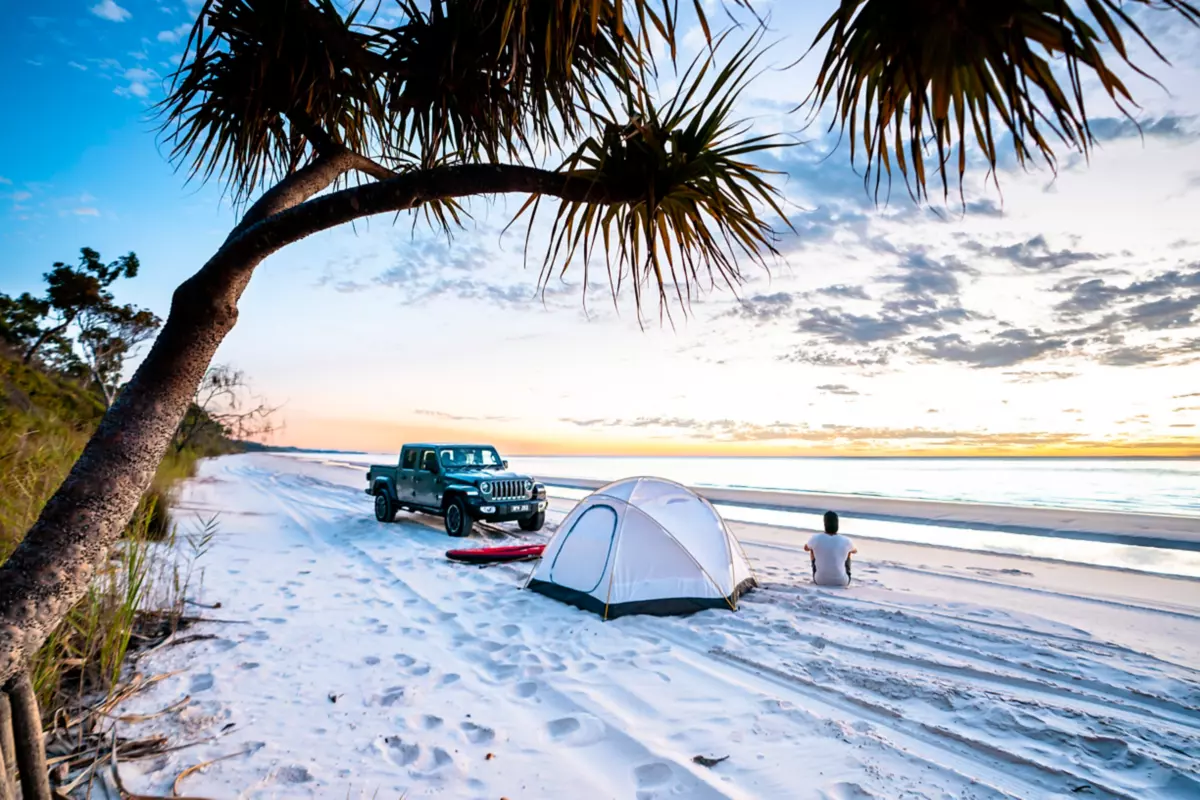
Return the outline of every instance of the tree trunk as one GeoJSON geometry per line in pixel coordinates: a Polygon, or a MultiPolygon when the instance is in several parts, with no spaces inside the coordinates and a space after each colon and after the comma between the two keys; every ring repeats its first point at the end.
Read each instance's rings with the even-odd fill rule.
{"type": "Polygon", "coordinates": [[[11,705],[7,694],[0,684],[0,800],[16,800],[14,780],[16,776],[15,744],[12,723],[11,705]]]}
{"type": "Polygon", "coordinates": [[[71,318],[57,327],[48,329],[42,333],[26,352],[23,357],[23,363],[27,365],[31,363],[32,360],[40,348],[52,337],[66,330],[70,324],[71,318]]]}
{"type": "Polygon", "coordinates": [[[28,671],[21,671],[8,684],[6,688],[11,702],[17,766],[20,774],[20,783],[23,800],[52,800],[41,720],[35,692],[28,671]]]}

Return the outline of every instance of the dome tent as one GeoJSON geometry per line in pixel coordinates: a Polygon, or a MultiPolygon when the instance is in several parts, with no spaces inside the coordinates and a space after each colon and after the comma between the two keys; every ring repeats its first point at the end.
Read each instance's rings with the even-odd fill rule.
{"type": "Polygon", "coordinates": [[[658,478],[641,477],[622,480],[604,486],[580,502],[559,525],[525,587],[609,619],[630,614],[677,615],[713,608],[735,608],[739,597],[757,584],[743,550],[712,505],[682,485],[658,478]]]}

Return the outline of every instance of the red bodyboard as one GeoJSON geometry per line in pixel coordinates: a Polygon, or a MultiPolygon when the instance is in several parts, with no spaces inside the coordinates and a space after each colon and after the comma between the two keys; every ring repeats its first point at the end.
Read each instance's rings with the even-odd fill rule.
{"type": "Polygon", "coordinates": [[[530,559],[540,557],[546,545],[520,545],[518,546],[506,546],[450,550],[446,552],[446,557],[452,560],[470,563],[497,563],[530,559]]]}

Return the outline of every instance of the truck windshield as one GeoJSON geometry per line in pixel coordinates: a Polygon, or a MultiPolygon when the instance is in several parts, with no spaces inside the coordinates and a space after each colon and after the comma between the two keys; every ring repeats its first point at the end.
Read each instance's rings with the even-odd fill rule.
{"type": "Polygon", "coordinates": [[[488,468],[501,466],[502,462],[496,450],[492,448],[468,447],[452,447],[439,450],[440,459],[443,466],[457,468],[488,468]]]}

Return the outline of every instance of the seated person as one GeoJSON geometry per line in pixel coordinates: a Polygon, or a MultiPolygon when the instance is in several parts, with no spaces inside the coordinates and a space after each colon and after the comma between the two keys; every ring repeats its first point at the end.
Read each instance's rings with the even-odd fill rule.
{"type": "Polygon", "coordinates": [[[849,538],[838,534],[839,522],[838,515],[830,510],[824,514],[824,533],[815,534],[804,547],[811,557],[814,583],[823,586],[846,586],[850,583],[851,571],[851,555],[858,552],[849,538]]]}

